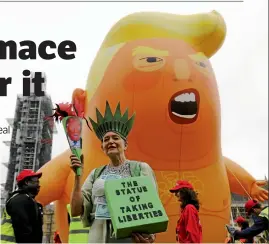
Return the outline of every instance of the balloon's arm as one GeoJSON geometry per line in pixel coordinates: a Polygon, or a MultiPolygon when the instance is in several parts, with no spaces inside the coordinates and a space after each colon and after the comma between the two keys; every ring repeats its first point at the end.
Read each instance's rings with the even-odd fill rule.
{"type": "Polygon", "coordinates": [[[66,183],[66,179],[67,179],[71,171],[70,164],[70,158],[69,158],[71,153],[70,150],[66,150],[65,152],[52,159],[41,167],[38,171],[43,173],[42,177],[40,179],[40,186],[41,186],[39,194],[36,196],[35,200],[36,200],[44,206],[54,201],[59,199],[62,195],[63,193],[62,192],[65,187],[66,183]]]}
{"type": "Polygon", "coordinates": [[[67,209],[67,204],[63,199],[59,199],[59,200],[55,202],[55,215],[56,227],[59,232],[59,233],[62,243],[68,243],[69,228],[68,224],[67,209]]]}
{"type": "Polygon", "coordinates": [[[77,116],[81,117],[82,119],[84,116],[85,111],[86,97],[86,91],[83,90],[79,88],[77,88],[73,91],[72,98],[72,103],[74,108],[75,108],[77,116]]]}
{"type": "Polygon", "coordinates": [[[249,197],[250,195],[252,186],[256,181],[248,172],[236,163],[233,161],[225,157],[223,157],[224,162],[225,164],[229,182],[231,192],[249,197]]]}

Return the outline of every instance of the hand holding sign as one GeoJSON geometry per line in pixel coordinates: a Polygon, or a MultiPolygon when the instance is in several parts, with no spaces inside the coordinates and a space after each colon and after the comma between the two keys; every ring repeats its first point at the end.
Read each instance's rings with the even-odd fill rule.
{"type": "Polygon", "coordinates": [[[155,239],[155,235],[151,234],[149,235],[145,234],[133,233],[132,236],[133,241],[136,243],[153,243],[155,239]]]}
{"type": "MultiPolygon", "coordinates": [[[[71,151],[76,156],[78,160],[80,160],[82,155],[82,140],[81,136],[82,130],[82,119],[85,119],[88,126],[88,123],[84,116],[84,114],[83,110],[80,105],[79,108],[81,109],[77,110],[74,106],[74,105],[67,103],[59,103],[61,104],[56,104],[58,108],[54,108],[55,112],[52,116],[49,117],[54,117],[56,122],[61,121],[63,125],[71,151]]],[[[77,165],[76,163],[76,175],[80,176],[81,174],[81,168],[78,163],[77,165]]]]}
{"type": "Polygon", "coordinates": [[[78,168],[81,171],[79,172],[81,176],[82,172],[84,159],[83,161],[84,158],[83,155],[81,155],[80,160],[79,160],[75,154],[73,154],[70,156],[71,162],[71,166],[70,166],[75,173],[77,173],[78,168]]]}

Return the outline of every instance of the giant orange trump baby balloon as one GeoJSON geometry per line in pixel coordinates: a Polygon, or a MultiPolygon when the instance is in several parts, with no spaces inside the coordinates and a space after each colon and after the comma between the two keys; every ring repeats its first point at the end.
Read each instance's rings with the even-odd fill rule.
{"type": "MultiPolygon", "coordinates": [[[[200,215],[203,228],[203,242],[222,242],[225,238],[225,224],[229,223],[231,200],[231,192],[250,196],[262,201],[267,198],[267,192],[261,188],[263,182],[258,182],[248,173],[233,161],[223,156],[221,151],[220,100],[215,76],[209,60],[218,50],[224,41],[226,33],[225,23],[220,13],[214,12],[191,15],[179,15],[147,12],[131,14],[117,22],[108,33],[103,42],[91,67],[87,83],[86,90],[76,89],[72,98],[74,103],[84,107],[85,117],[95,118],[95,110],[96,106],[103,114],[106,100],[110,103],[111,107],[115,109],[120,100],[122,109],[129,108],[131,113],[136,112],[136,120],[132,131],[128,139],[129,143],[127,154],[129,158],[147,162],[155,171],[159,187],[160,196],[169,216],[169,225],[168,232],[157,235],[157,242],[175,242],[175,227],[179,212],[179,204],[169,191],[177,179],[184,179],[190,181],[199,193],[201,204],[200,215]]],[[[74,174],[70,169],[69,155],[72,153],[68,150],[42,167],[41,190],[37,198],[41,203],[46,204],[56,200],[56,222],[64,243],[68,238],[68,228],[66,214],[66,206],[70,201],[74,178],[74,174]]],[[[83,182],[92,169],[108,162],[100,148],[100,143],[94,134],[90,131],[85,122],[83,136],[84,169],[83,182]]]]}

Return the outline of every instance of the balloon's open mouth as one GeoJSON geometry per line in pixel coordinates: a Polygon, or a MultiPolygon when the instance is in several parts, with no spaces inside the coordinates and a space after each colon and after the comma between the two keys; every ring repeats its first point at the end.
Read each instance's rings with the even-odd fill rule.
{"type": "Polygon", "coordinates": [[[198,116],[199,108],[199,103],[200,99],[198,91],[194,89],[188,89],[181,91],[174,94],[171,98],[169,102],[169,115],[172,121],[178,124],[187,124],[195,122],[198,116]]]}

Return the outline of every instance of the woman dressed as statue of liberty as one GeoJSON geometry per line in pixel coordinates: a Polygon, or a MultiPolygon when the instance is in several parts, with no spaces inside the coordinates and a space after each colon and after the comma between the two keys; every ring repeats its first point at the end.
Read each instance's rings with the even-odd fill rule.
{"type": "MultiPolygon", "coordinates": [[[[81,188],[81,176],[76,175],[71,203],[71,212],[73,217],[77,216],[81,216],[84,227],[91,227],[89,231],[89,243],[130,243],[134,242],[141,243],[152,243],[156,239],[154,234],[148,235],[141,233],[135,233],[131,237],[123,239],[116,239],[113,235],[113,229],[106,201],[104,187],[104,182],[109,179],[134,177],[141,176],[151,176],[157,189],[157,186],[153,170],[147,163],[130,160],[126,158],[125,154],[128,144],[127,138],[133,126],[135,118],[134,113],[128,120],[128,108],[122,116],[119,103],[114,114],[112,112],[109,104],[107,101],[104,116],[102,116],[98,109],[96,110],[97,122],[89,118],[94,132],[100,141],[102,150],[109,159],[109,163],[93,170],[89,175],[81,188]]],[[[71,155],[71,167],[75,173],[77,168],[82,166],[83,162],[83,156],[81,162],[75,155],[71,155]]]]}

